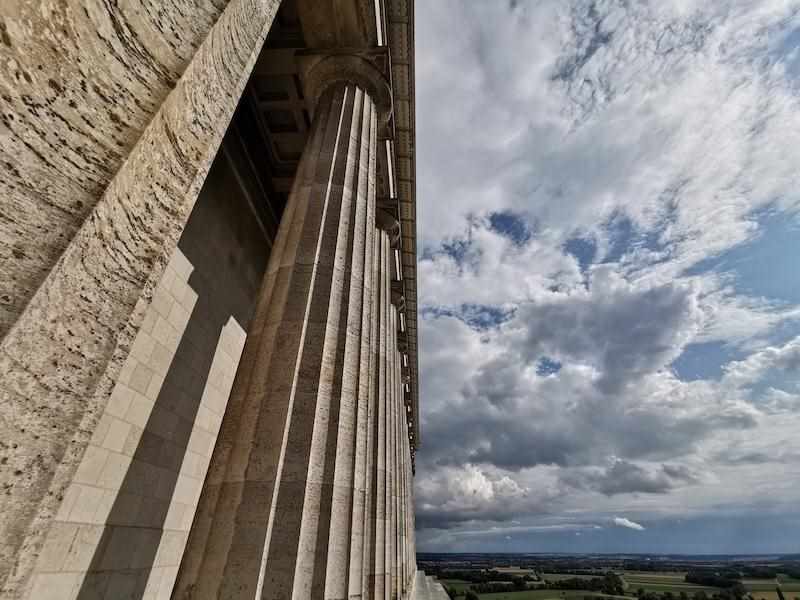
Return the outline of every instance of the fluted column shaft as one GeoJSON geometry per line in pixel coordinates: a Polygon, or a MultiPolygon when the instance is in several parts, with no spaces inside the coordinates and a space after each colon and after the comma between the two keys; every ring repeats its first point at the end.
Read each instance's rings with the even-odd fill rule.
{"type": "Polygon", "coordinates": [[[394,475],[396,470],[394,457],[395,425],[394,421],[396,393],[395,363],[394,359],[396,352],[396,309],[390,305],[389,310],[389,328],[388,337],[390,346],[387,350],[387,441],[387,450],[386,521],[386,542],[385,546],[386,558],[386,575],[387,579],[386,598],[393,600],[396,596],[396,575],[394,559],[395,508],[394,503],[394,475]]]}
{"type": "Polygon", "coordinates": [[[199,599],[346,598],[348,578],[358,414],[356,401],[360,387],[364,293],[368,293],[364,269],[371,261],[368,233],[373,229],[377,113],[369,95],[356,85],[339,83],[325,90],[317,105],[311,131],[272,253],[234,387],[189,539],[173,597],[199,599]]]}
{"type": "MultiPolygon", "coordinates": [[[[350,525],[350,545],[348,559],[347,597],[353,600],[362,598],[364,583],[364,559],[368,503],[367,492],[370,431],[370,413],[374,411],[374,350],[377,339],[375,320],[377,305],[375,298],[375,286],[378,278],[376,249],[377,232],[375,228],[375,177],[367,180],[369,201],[367,211],[365,248],[363,297],[361,309],[361,327],[362,331],[360,343],[356,419],[354,438],[355,452],[353,457],[352,510],[350,525]]],[[[376,156],[373,152],[365,157],[362,153],[362,161],[368,160],[370,172],[375,173],[376,156]]],[[[377,132],[374,126],[370,135],[375,136],[377,132]]],[[[369,144],[374,148],[376,140],[372,139],[369,144]]]]}
{"type": "Polygon", "coordinates": [[[339,412],[331,411],[331,434],[328,438],[326,456],[326,485],[332,485],[330,508],[324,506],[320,513],[320,521],[324,524],[330,514],[327,555],[319,554],[318,559],[325,562],[325,599],[340,600],[360,596],[360,589],[350,589],[351,552],[359,552],[363,505],[363,481],[357,481],[357,475],[361,476],[363,458],[360,445],[365,434],[365,410],[368,379],[370,326],[369,311],[372,295],[372,240],[375,228],[375,183],[376,113],[369,98],[365,97],[362,113],[362,130],[360,139],[351,138],[351,144],[360,144],[360,155],[354,168],[358,169],[358,199],[365,199],[364,206],[356,206],[354,211],[356,236],[352,236],[352,265],[348,305],[343,307],[342,320],[347,323],[344,339],[341,382],[334,394],[339,398],[339,412]]]}
{"type": "Polygon", "coordinates": [[[382,280],[381,276],[383,235],[377,231],[373,240],[373,300],[370,313],[373,334],[370,340],[370,365],[366,449],[364,530],[364,543],[362,559],[362,589],[364,598],[374,598],[372,591],[375,584],[376,550],[375,546],[376,538],[377,451],[378,418],[379,400],[379,379],[381,303],[382,280]]]}
{"type": "Polygon", "coordinates": [[[391,246],[389,236],[385,231],[379,231],[379,266],[378,270],[379,286],[376,294],[378,319],[377,327],[378,339],[375,350],[375,417],[373,421],[372,444],[372,466],[370,475],[371,501],[369,520],[369,556],[367,556],[367,598],[384,600],[387,596],[386,566],[387,562],[386,550],[387,538],[387,452],[389,395],[391,388],[388,380],[390,371],[388,366],[387,355],[392,349],[390,317],[390,258],[391,246]]]}

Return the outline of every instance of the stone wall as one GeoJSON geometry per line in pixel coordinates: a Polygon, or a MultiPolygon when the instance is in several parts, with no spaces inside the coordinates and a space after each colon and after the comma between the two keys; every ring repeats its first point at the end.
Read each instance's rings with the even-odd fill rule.
{"type": "Polygon", "coordinates": [[[3,100],[2,125],[4,139],[0,149],[4,169],[0,184],[3,206],[0,231],[0,340],[7,331],[79,228],[183,72],[227,3],[213,0],[171,2],[168,8],[159,0],[132,0],[113,10],[100,0],[37,3],[4,1],[0,21],[0,92],[3,100]]]}
{"type": "Polygon", "coordinates": [[[41,3],[4,2],[0,32],[0,81],[4,132],[0,137],[3,171],[0,207],[3,261],[0,280],[16,291],[0,293],[0,303],[15,304],[3,317],[9,327],[0,341],[0,446],[4,468],[0,474],[0,593],[16,599],[28,582],[42,544],[93,435],[152,300],[153,293],[176,246],[279,5],[279,0],[237,0],[209,2],[108,2],[67,0],[41,3]],[[178,52],[183,58],[168,77],[158,53],[178,52]],[[80,182],[103,171],[87,188],[80,182]],[[30,280],[18,277],[17,272],[32,274],[30,280]],[[113,112],[114,105],[127,108],[125,112],[113,112]],[[18,289],[23,300],[12,300],[18,289]]]}
{"type": "Polygon", "coordinates": [[[74,478],[67,491],[36,566],[29,599],[132,598],[154,600],[170,596],[245,339],[246,330],[268,255],[269,241],[260,230],[224,153],[219,153],[179,243],[165,271],[109,401],[74,478]]]}

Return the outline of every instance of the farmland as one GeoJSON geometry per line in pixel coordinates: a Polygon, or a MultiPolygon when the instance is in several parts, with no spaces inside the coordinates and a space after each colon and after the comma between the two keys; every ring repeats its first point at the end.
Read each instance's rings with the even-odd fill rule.
{"type": "Polygon", "coordinates": [[[624,598],[631,599],[628,597],[612,596],[585,591],[563,590],[529,590],[522,591],[480,594],[479,598],[487,600],[582,600],[585,598],[591,598],[594,600],[621,600],[624,598]]]}
{"type": "MultiPolygon", "coordinates": [[[[704,592],[709,598],[721,589],[713,587],[697,585],[685,582],[683,572],[630,572],[624,571],[620,573],[627,586],[625,596],[614,596],[586,590],[535,589],[543,582],[531,582],[532,589],[521,591],[514,591],[479,594],[479,598],[487,600],[582,600],[589,597],[599,600],[607,600],[623,598],[630,600],[636,596],[638,590],[660,594],[671,592],[677,600],[684,594],[691,598],[698,592],[704,592]]],[[[793,600],[800,597],[800,581],[784,577],[777,579],[743,579],[742,583],[754,600],[781,600],[775,590],[779,580],[786,600],[793,600]]],[[[463,596],[472,584],[465,580],[445,579],[441,581],[447,589],[453,589],[463,596]]],[[[568,574],[543,573],[538,575],[544,581],[553,582],[573,579],[578,576],[568,574]]],[[[524,569],[508,568],[498,571],[516,575],[533,575],[533,571],[524,569]]],[[[580,579],[600,578],[600,576],[581,575],[580,579]]]]}
{"type": "Polygon", "coordinates": [[[661,593],[669,591],[679,595],[682,591],[690,595],[702,590],[708,593],[713,593],[717,588],[692,584],[685,581],[686,572],[647,572],[625,571],[621,574],[628,586],[628,592],[633,593],[641,588],[646,592],[654,592],[661,593]]]}
{"type": "Polygon", "coordinates": [[[438,577],[454,599],[477,598],[485,600],[662,600],[800,600],[800,557],[768,561],[716,558],[659,559],[657,567],[650,559],[638,557],[578,557],[507,555],[470,555],[419,561],[422,569],[438,577]],[[782,599],[776,590],[779,585],[783,595],[782,599]]]}

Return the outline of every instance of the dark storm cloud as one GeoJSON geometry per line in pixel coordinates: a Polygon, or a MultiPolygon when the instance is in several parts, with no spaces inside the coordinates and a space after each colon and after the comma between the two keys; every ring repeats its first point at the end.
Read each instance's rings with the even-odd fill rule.
{"type": "Polygon", "coordinates": [[[616,460],[611,467],[604,469],[578,470],[564,473],[561,481],[572,487],[599,492],[608,496],[633,493],[664,494],[679,486],[699,481],[699,476],[690,469],[684,465],[675,465],[663,464],[656,468],[649,469],[625,460],[616,460]]]}

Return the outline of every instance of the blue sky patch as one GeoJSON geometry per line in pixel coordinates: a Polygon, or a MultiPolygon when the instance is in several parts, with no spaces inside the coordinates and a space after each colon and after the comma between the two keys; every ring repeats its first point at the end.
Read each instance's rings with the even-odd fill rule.
{"type": "Polygon", "coordinates": [[[461,238],[442,243],[442,251],[460,264],[465,260],[471,244],[469,240],[461,238]]]}
{"type": "Polygon", "coordinates": [[[578,261],[581,271],[585,272],[594,261],[597,251],[597,246],[595,240],[588,238],[576,237],[568,240],[564,245],[564,251],[573,256],[578,261]]]}
{"type": "Polygon", "coordinates": [[[423,307],[422,312],[423,318],[435,318],[446,316],[457,318],[474,329],[482,331],[496,327],[509,320],[514,315],[514,309],[510,309],[494,306],[469,303],[471,304],[463,304],[459,307],[435,306],[429,306],[423,307]]]}
{"type": "Polygon", "coordinates": [[[628,216],[618,213],[611,218],[604,227],[609,239],[609,249],[601,262],[606,263],[618,262],[627,254],[638,249],[643,249],[654,252],[662,252],[668,248],[661,241],[661,236],[664,230],[674,217],[674,208],[659,224],[656,228],[649,230],[640,230],[628,216]]]}
{"type": "Polygon", "coordinates": [[[538,376],[546,376],[557,373],[561,370],[563,364],[546,356],[539,359],[536,372],[538,376]]]}
{"type": "Polygon", "coordinates": [[[686,275],[696,275],[709,272],[728,273],[733,275],[733,286],[736,293],[753,297],[762,297],[794,304],[800,302],[800,220],[778,213],[765,213],[758,218],[760,234],[748,242],[741,244],[718,256],[702,261],[685,272],[686,275]]]}
{"type": "Polygon", "coordinates": [[[521,216],[509,211],[495,212],[489,214],[489,223],[492,230],[510,239],[516,244],[521,246],[528,242],[532,236],[532,231],[525,219],[521,216]]]}
{"type": "Polygon", "coordinates": [[[687,345],[679,357],[671,365],[677,377],[684,381],[691,381],[707,379],[719,379],[723,373],[723,367],[731,361],[740,360],[746,357],[747,353],[742,351],[731,345],[720,342],[707,342],[705,343],[695,343],[687,345]]]}

